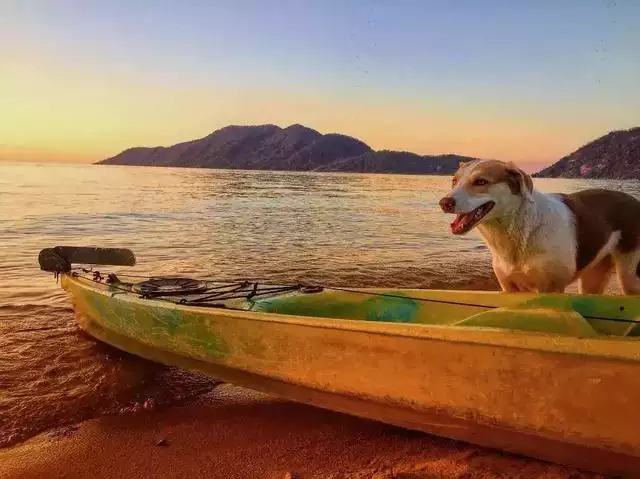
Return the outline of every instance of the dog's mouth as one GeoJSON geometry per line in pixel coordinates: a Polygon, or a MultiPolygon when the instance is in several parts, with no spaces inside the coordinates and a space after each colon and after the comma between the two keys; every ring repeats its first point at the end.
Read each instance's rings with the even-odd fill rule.
{"type": "Polygon", "coordinates": [[[451,224],[452,233],[458,235],[466,233],[472,229],[476,225],[490,212],[495,205],[495,202],[490,201],[467,213],[457,214],[455,219],[451,224]]]}

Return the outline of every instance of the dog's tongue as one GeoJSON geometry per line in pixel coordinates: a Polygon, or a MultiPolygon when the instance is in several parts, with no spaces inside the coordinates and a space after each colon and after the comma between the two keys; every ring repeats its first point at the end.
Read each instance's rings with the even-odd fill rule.
{"type": "Polygon", "coordinates": [[[454,220],[451,224],[451,229],[454,234],[458,234],[463,231],[466,226],[467,226],[471,219],[471,215],[467,213],[463,214],[457,214],[454,220]]]}

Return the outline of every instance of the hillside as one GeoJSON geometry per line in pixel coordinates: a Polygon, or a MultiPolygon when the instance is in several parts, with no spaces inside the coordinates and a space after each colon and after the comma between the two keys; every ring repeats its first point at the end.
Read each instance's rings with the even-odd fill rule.
{"type": "Polygon", "coordinates": [[[165,147],[139,147],[128,149],[113,157],[97,162],[107,165],[166,166],[204,168],[297,171],[320,171],[421,174],[451,174],[457,169],[459,162],[474,159],[456,155],[422,156],[413,153],[392,151],[374,151],[365,143],[353,137],[337,134],[323,134],[301,125],[291,125],[285,129],[274,125],[239,126],[232,125],[222,128],[203,138],[165,147]]]}
{"type": "Polygon", "coordinates": [[[340,159],[323,166],[316,168],[316,171],[350,171],[366,173],[388,173],[411,174],[450,174],[456,171],[461,161],[470,161],[474,158],[450,154],[448,155],[422,156],[409,152],[383,150],[379,151],[370,151],[358,156],[340,159]]]}
{"type": "Polygon", "coordinates": [[[640,126],[627,130],[613,131],[585,145],[534,175],[541,178],[584,178],[607,179],[640,179],[640,126]]]}

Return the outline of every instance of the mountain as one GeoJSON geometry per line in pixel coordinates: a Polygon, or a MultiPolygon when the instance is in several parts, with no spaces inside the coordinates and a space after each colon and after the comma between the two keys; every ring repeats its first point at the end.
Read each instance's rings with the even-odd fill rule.
{"type": "Polygon", "coordinates": [[[389,173],[412,174],[450,174],[456,171],[461,161],[470,161],[474,158],[450,154],[446,155],[422,156],[410,152],[383,150],[379,151],[370,151],[358,156],[339,159],[324,166],[317,167],[315,171],[350,171],[366,173],[389,173]]]}
{"type": "Polygon", "coordinates": [[[460,161],[472,160],[473,158],[454,155],[422,156],[413,153],[393,151],[374,151],[365,143],[353,137],[334,133],[323,134],[301,125],[292,125],[286,128],[267,124],[252,126],[228,126],[215,131],[206,137],[166,147],[141,147],[131,148],[97,163],[108,165],[165,166],[204,168],[295,171],[322,171],[419,174],[451,174],[456,170],[460,161]]]}
{"type": "Polygon", "coordinates": [[[640,179],[640,126],[627,130],[613,131],[587,144],[534,175],[535,177],[585,178],[612,179],[640,179]]]}

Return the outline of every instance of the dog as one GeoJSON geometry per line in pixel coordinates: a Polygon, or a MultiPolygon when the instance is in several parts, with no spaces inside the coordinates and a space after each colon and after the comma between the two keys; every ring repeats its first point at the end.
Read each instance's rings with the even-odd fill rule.
{"type": "Polygon", "coordinates": [[[512,163],[495,160],[476,160],[461,164],[453,177],[452,190],[438,202],[443,212],[457,215],[450,226],[453,234],[464,235],[476,227],[491,253],[493,269],[503,292],[563,293],[569,285],[578,280],[580,294],[602,294],[607,286],[615,268],[623,295],[640,294],[640,201],[625,193],[602,189],[589,189],[570,194],[545,194],[535,189],[531,176],[512,163]]]}

